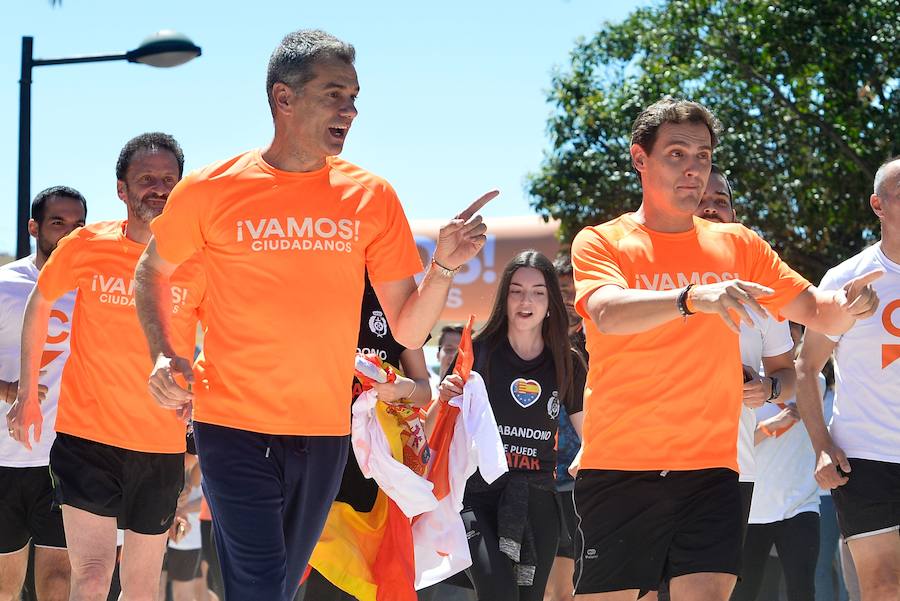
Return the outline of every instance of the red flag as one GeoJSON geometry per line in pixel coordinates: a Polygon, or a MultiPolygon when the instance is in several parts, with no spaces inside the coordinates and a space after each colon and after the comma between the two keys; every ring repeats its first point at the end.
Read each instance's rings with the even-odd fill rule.
{"type": "MultiPolygon", "coordinates": [[[[457,416],[460,408],[452,406],[448,403],[440,403],[438,413],[429,443],[432,454],[428,478],[434,485],[433,494],[440,501],[450,493],[449,476],[449,451],[457,416]]],[[[472,328],[475,316],[470,315],[462,335],[453,372],[461,377],[464,383],[468,380],[474,361],[472,345],[472,328]]]]}

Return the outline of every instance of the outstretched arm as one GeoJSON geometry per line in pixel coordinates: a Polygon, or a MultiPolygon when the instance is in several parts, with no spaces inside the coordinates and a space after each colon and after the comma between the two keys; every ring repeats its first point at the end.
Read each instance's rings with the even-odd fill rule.
{"type": "Polygon", "coordinates": [[[864,319],[874,314],[878,307],[879,301],[877,294],[871,284],[884,275],[884,271],[875,270],[853,279],[836,290],[820,290],[813,286],[807,288],[780,311],[782,315],[791,320],[805,325],[815,331],[831,335],[841,335],[851,328],[858,319],[864,319]]]}
{"type": "Polygon", "coordinates": [[[486,203],[497,196],[499,192],[491,191],[478,199],[441,229],[432,260],[423,280],[417,288],[412,277],[392,281],[372,283],[373,288],[384,311],[395,340],[407,348],[420,348],[443,311],[455,271],[478,254],[486,240],[486,228],[480,216],[475,215],[486,203]]]}
{"type": "MultiPolygon", "coordinates": [[[[657,327],[682,316],[679,306],[679,297],[685,289],[661,291],[626,289],[613,285],[599,287],[587,300],[586,309],[592,321],[602,333],[624,335],[640,333],[657,327]]],[[[691,286],[684,299],[684,306],[689,312],[718,314],[732,331],[739,333],[741,321],[753,325],[748,307],[763,317],[766,313],[755,298],[771,294],[773,290],[755,283],[738,280],[728,280],[719,283],[691,286]],[[729,311],[734,311],[737,319],[729,311]]]]}

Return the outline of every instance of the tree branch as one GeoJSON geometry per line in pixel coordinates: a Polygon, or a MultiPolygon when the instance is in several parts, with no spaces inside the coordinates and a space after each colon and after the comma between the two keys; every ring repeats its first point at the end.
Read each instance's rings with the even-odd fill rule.
{"type": "Polygon", "coordinates": [[[751,66],[741,61],[734,54],[733,49],[737,44],[737,40],[730,40],[734,43],[726,48],[716,48],[699,39],[700,44],[710,56],[722,56],[741,70],[745,76],[765,86],[779,103],[797,116],[806,123],[817,128],[836,144],[837,148],[844,156],[858,167],[862,173],[870,179],[874,179],[874,172],[866,162],[852,149],[844,138],[830,124],[814,114],[801,110],[799,106],[784,95],[778,86],[762,75],[751,66]]]}

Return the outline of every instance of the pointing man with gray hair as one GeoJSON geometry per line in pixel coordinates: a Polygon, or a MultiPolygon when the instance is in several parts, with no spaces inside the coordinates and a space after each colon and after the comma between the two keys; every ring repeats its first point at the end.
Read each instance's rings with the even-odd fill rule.
{"type": "Polygon", "coordinates": [[[489,192],[443,227],[429,268],[418,287],[412,276],[423,269],[406,217],[394,191],[385,180],[338,158],[356,114],[358,88],[354,47],[320,30],[301,30],[285,37],[268,62],[267,93],[275,130],[271,144],[191,173],[174,191],[165,211],[152,225],[154,237],[137,268],[137,306],[155,363],[149,387],[160,404],[174,409],[193,403],[196,437],[228,599],[293,600],[302,572],[318,539],[341,480],[349,445],[350,401],[346,386],[351,382],[360,307],[366,270],[396,340],[408,349],[421,347],[443,308],[455,272],[482,249],[486,228],[475,212],[498,193],[489,192]],[[209,288],[202,306],[206,328],[204,352],[193,367],[172,349],[167,334],[167,297],[161,292],[174,268],[197,251],[203,256],[209,288]],[[194,383],[191,390],[175,381],[177,374],[194,383]]]}

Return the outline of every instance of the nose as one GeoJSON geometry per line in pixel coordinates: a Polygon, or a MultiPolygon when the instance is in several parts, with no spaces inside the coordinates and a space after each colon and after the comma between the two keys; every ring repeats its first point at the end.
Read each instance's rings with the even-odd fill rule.
{"type": "Polygon", "coordinates": [[[704,207],[703,212],[704,210],[704,214],[716,214],[717,212],[716,208],[715,207],[710,205],[711,206],[708,206],[704,207]]]}
{"type": "Polygon", "coordinates": [[[355,101],[352,99],[348,99],[341,107],[339,113],[341,117],[348,118],[352,120],[358,115],[358,111],[355,105],[355,101]]]}

